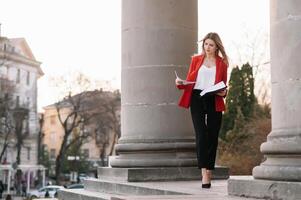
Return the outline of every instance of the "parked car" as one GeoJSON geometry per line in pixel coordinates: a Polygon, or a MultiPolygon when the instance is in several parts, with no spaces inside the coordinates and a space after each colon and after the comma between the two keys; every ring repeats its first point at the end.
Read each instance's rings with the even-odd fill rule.
{"type": "Polygon", "coordinates": [[[50,197],[54,198],[57,193],[57,191],[64,188],[63,186],[53,185],[48,185],[50,186],[46,186],[41,188],[37,190],[33,190],[28,193],[29,200],[30,199],[39,198],[47,196],[46,192],[47,194],[48,192],[49,197],[50,197]]]}
{"type": "Polygon", "coordinates": [[[76,184],[72,184],[66,187],[68,189],[80,189],[84,188],[84,185],[80,183],[76,184]]]}
{"type": "Polygon", "coordinates": [[[83,180],[89,178],[89,176],[83,173],[81,173],[81,175],[80,173],[78,177],[80,182],[83,182],[83,180]]]}

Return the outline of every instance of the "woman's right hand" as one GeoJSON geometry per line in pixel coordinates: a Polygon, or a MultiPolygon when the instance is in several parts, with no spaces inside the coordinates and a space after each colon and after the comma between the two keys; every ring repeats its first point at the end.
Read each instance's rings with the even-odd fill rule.
{"type": "Polygon", "coordinates": [[[184,85],[184,84],[183,80],[182,80],[178,78],[175,79],[175,84],[178,85],[184,85]]]}

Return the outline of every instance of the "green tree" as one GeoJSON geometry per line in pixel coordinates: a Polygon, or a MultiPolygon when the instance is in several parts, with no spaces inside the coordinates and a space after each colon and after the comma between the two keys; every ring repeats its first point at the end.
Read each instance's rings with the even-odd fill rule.
{"type": "Polygon", "coordinates": [[[243,83],[242,78],[240,74],[240,68],[236,67],[232,69],[229,82],[229,91],[226,100],[226,106],[227,108],[225,113],[223,117],[223,122],[220,137],[225,140],[226,132],[230,130],[234,127],[234,123],[237,113],[237,108],[240,104],[239,105],[240,96],[242,95],[243,87],[243,83]]]}
{"type": "Polygon", "coordinates": [[[82,146],[85,142],[84,140],[78,140],[70,146],[66,152],[66,154],[64,155],[62,171],[64,173],[70,173],[71,171],[75,171],[79,173],[84,173],[89,171],[90,167],[90,165],[86,158],[86,155],[83,153],[81,148],[82,146]],[[71,157],[75,159],[69,160],[68,161],[68,156],[69,158],[71,157]]]}
{"type": "Polygon", "coordinates": [[[238,144],[242,143],[248,136],[244,131],[244,127],[246,123],[245,117],[244,116],[242,112],[240,107],[237,107],[237,113],[236,117],[234,121],[234,125],[233,129],[229,130],[226,135],[225,141],[229,144],[226,145],[228,152],[230,148],[232,150],[233,150],[239,146],[238,144]]]}
{"type": "Polygon", "coordinates": [[[45,145],[42,145],[41,148],[41,152],[39,153],[40,155],[39,160],[39,164],[41,164],[47,168],[50,169],[51,167],[51,162],[49,157],[49,153],[45,145]]]}
{"type": "Polygon", "coordinates": [[[238,110],[241,110],[243,118],[246,120],[250,119],[253,116],[255,104],[257,103],[256,98],[254,94],[254,80],[252,68],[249,63],[245,63],[239,70],[239,67],[234,67],[231,73],[229,84],[229,92],[226,101],[226,105],[227,109],[225,113],[220,136],[222,139],[226,139],[226,135],[228,131],[232,130],[234,128],[237,121],[238,110]]]}
{"type": "Polygon", "coordinates": [[[255,104],[257,103],[256,98],[254,94],[254,83],[253,70],[249,63],[247,63],[242,66],[240,71],[241,79],[243,83],[243,86],[242,95],[240,95],[240,101],[239,103],[243,114],[246,119],[252,117],[254,109],[255,104]]]}

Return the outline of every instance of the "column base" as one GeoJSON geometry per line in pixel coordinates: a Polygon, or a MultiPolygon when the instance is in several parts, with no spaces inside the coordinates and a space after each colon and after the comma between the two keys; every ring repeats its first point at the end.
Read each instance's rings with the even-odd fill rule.
{"type": "Polygon", "coordinates": [[[268,180],[259,179],[255,179],[251,176],[231,176],[228,182],[228,194],[231,195],[244,197],[248,197],[268,199],[300,199],[301,195],[301,182],[274,181],[268,180]]]}
{"type": "Polygon", "coordinates": [[[275,180],[276,181],[285,181],[300,182],[301,178],[301,167],[299,166],[292,166],[282,165],[274,166],[268,165],[266,166],[262,164],[259,166],[255,166],[257,167],[253,168],[253,175],[255,179],[275,180]]]}
{"type": "MultiPolygon", "coordinates": [[[[160,181],[172,181],[193,180],[201,180],[201,170],[196,167],[171,167],[149,168],[119,168],[103,167],[99,167],[98,170],[98,178],[105,180],[116,180],[132,182],[160,181]]],[[[229,179],[229,169],[226,167],[216,166],[216,168],[213,172],[213,179],[229,179]]]]}

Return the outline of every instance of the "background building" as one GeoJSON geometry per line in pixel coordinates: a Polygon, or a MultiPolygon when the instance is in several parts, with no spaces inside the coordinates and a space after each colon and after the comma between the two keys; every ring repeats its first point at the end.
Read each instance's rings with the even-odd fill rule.
{"type": "MultiPolygon", "coordinates": [[[[37,134],[39,130],[37,107],[37,81],[43,74],[40,65],[42,63],[36,60],[29,46],[24,38],[15,38],[11,39],[4,37],[0,37],[0,64],[1,92],[0,91],[1,104],[0,143],[1,159],[0,172],[2,181],[9,186],[14,184],[18,193],[21,189],[21,184],[25,182],[27,187],[27,191],[33,186],[37,185],[37,170],[44,170],[44,166],[38,166],[37,157],[37,134]],[[17,152],[20,148],[20,153],[17,152]]],[[[45,178],[45,174],[42,175],[44,184],[45,178]]]]}
{"type": "MultiPolygon", "coordinates": [[[[38,123],[37,108],[37,80],[44,74],[40,66],[41,62],[37,61],[34,56],[29,46],[24,38],[17,38],[9,39],[4,37],[0,37],[0,75],[12,81],[15,85],[15,91],[13,97],[17,106],[23,106],[29,109],[29,113],[27,121],[27,127],[28,135],[24,142],[24,146],[21,153],[21,164],[37,164],[36,139],[37,133],[39,129],[38,123]]],[[[11,163],[15,162],[15,149],[12,147],[5,152],[6,163],[11,163]]]]}
{"type": "Polygon", "coordinates": [[[117,124],[114,123],[108,112],[104,106],[109,106],[106,108],[110,108],[108,102],[113,102],[114,96],[119,94],[113,92],[98,90],[93,91],[87,91],[77,95],[70,97],[70,99],[44,107],[42,132],[43,136],[42,144],[44,151],[46,151],[51,164],[50,169],[51,174],[55,174],[55,161],[59,153],[65,135],[65,131],[59,119],[57,108],[59,106],[60,112],[60,116],[63,122],[72,112],[76,112],[79,114],[89,115],[90,120],[86,123],[82,123],[72,130],[72,134],[67,138],[67,145],[69,145],[77,135],[83,133],[89,136],[78,142],[76,148],[79,148],[77,153],[70,155],[71,147],[65,155],[65,161],[69,157],[70,163],[74,161],[74,156],[80,156],[80,162],[84,161],[88,161],[89,164],[95,171],[97,166],[102,166],[107,165],[107,156],[110,155],[115,154],[114,147],[119,135],[114,128],[114,125],[116,125],[118,130],[120,129],[120,99],[116,101],[117,105],[113,109],[118,119],[117,124]],[[83,98],[81,99],[81,111],[75,111],[73,107],[70,104],[71,99],[83,98]]]}

